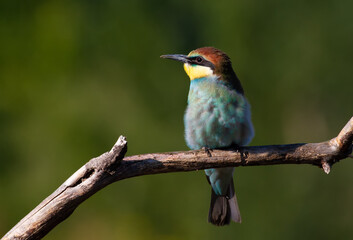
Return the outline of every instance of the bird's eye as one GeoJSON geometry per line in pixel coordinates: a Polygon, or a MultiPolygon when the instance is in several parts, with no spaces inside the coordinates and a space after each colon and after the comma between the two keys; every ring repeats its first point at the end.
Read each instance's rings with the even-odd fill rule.
{"type": "Polygon", "coordinates": [[[197,57],[196,60],[198,63],[201,63],[203,59],[201,57],[197,57]]]}

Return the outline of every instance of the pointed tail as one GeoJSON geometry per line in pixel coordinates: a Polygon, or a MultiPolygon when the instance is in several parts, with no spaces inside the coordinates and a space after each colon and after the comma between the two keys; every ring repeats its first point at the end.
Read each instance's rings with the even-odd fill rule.
{"type": "Polygon", "coordinates": [[[212,189],[210,209],[209,210],[208,221],[213,224],[219,226],[228,225],[230,222],[232,220],[239,223],[241,222],[241,218],[237,200],[234,189],[234,184],[232,179],[229,186],[227,195],[216,195],[212,189]]]}

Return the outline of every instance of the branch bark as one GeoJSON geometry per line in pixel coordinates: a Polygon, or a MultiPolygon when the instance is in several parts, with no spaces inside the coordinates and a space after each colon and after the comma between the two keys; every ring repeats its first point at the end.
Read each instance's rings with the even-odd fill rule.
{"type": "Polygon", "coordinates": [[[92,159],[78,170],[53,193],[45,199],[6,234],[2,239],[39,239],[43,237],[58,224],[66,219],[80,204],[102,188],[114,182],[128,178],[144,175],[183,171],[190,171],[210,168],[248,166],[283,164],[309,164],[319,166],[328,174],[333,164],[344,158],[351,157],[353,136],[353,116],[337,136],[329,141],[318,143],[304,143],[296,144],[241,147],[240,149],[212,150],[210,157],[204,150],[147,154],[124,157],[127,150],[127,141],[122,135],[110,151],[92,159]]]}

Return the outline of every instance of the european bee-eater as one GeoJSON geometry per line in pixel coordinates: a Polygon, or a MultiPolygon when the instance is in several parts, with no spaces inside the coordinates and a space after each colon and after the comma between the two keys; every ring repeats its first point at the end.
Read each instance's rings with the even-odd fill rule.
{"type": "MultiPolygon", "coordinates": [[[[162,55],[161,57],[175,60],[183,62],[185,70],[190,79],[190,86],[188,98],[188,105],[184,116],[185,132],[185,138],[188,148],[195,150],[204,148],[208,150],[233,146],[248,145],[254,135],[254,132],[251,120],[250,106],[244,95],[244,91],[240,82],[233,70],[230,59],[224,52],[212,47],[204,47],[192,51],[187,55],[176,54],[170,55],[162,55]]],[[[234,189],[233,178],[234,167],[225,168],[205,169],[206,176],[212,188],[211,202],[209,212],[208,221],[215,225],[222,226],[230,223],[230,219],[236,222],[242,222],[234,189]]]]}

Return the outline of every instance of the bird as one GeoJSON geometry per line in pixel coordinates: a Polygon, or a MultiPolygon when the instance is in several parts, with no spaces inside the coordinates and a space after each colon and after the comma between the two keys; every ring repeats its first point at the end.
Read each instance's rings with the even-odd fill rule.
{"type": "MultiPolygon", "coordinates": [[[[172,54],[159,56],[162,58],[175,60],[183,63],[184,69],[190,80],[190,84],[187,103],[187,107],[184,116],[185,138],[187,146],[192,150],[204,149],[208,153],[214,149],[223,149],[233,147],[238,147],[248,145],[254,136],[254,128],[251,119],[251,113],[249,101],[245,98],[243,88],[238,78],[233,69],[231,61],[227,54],[217,48],[211,47],[203,47],[192,51],[188,55],[178,54],[172,54]]],[[[240,223],[241,217],[234,188],[233,177],[234,167],[227,167],[225,168],[216,168],[206,169],[205,173],[208,181],[211,186],[211,200],[208,217],[208,222],[218,226],[228,225],[232,221],[240,223]]]]}

